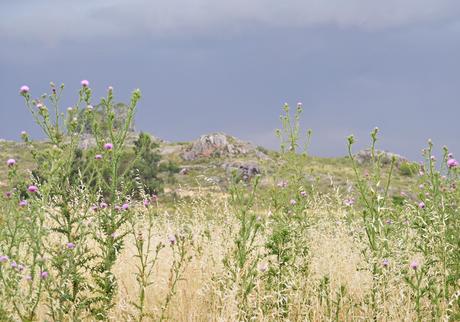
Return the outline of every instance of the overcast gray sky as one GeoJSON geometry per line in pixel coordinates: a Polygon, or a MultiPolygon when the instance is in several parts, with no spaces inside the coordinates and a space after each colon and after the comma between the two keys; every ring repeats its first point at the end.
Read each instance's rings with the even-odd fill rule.
{"type": "Polygon", "coordinates": [[[313,128],[312,153],[321,156],[340,156],[346,154],[346,136],[354,132],[361,146],[368,143],[368,132],[377,125],[382,131],[381,147],[418,160],[428,138],[432,138],[439,150],[443,144],[460,155],[460,2],[456,0],[392,0],[380,1],[358,0],[234,0],[228,1],[206,0],[82,0],[78,1],[32,0],[12,1],[0,0],[0,138],[18,139],[21,129],[40,137],[18,94],[18,88],[25,84],[30,86],[32,94],[37,96],[46,91],[49,81],[67,84],[63,109],[74,101],[82,79],[89,80],[97,98],[102,96],[106,87],[112,84],[119,100],[126,101],[133,88],[140,88],[143,94],[137,117],[137,128],[168,140],[181,141],[193,139],[204,133],[223,131],[271,148],[278,147],[273,130],[279,126],[279,114],[284,101],[294,105],[299,101],[304,102],[305,112],[302,121],[304,128],[313,128]]]}

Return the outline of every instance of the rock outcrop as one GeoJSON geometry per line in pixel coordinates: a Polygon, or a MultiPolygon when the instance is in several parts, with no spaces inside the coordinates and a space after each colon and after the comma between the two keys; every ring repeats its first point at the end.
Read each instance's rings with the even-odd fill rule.
{"type": "Polygon", "coordinates": [[[197,140],[193,142],[191,146],[183,152],[181,156],[184,160],[191,161],[203,157],[211,157],[228,156],[233,157],[239,155],[246,155],[253,152],[256,156],[261,157],[266,156],[265,154],[257,150],[253,144],[239,140],[234,137],[221,133],[212,133],[214,134],[203,135],[197,140]]]}
{"type": "MultiPolygon", "coordinates": [[[[384,164],[390,164],[392,161],[393,156],[396,160],[395,163],[398,167],[401,163],[409,161],[406,158],[402,156],[391,152],[379,150],[375,150],[375,153],[376,157],[380,157],[381,163],[384,164]]],[[[354,155],[356,162],[361,165],[368,163],[370,163],[372,159],[372,154],[370,149],[366,149],[360,151],[354,155]]]]}

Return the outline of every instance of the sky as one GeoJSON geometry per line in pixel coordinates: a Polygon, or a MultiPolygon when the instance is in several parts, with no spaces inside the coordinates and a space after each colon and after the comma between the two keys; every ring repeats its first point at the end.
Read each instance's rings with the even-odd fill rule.
{"type": "Polygon", "coordinates": [[[358,0],[237,0],[227,1],[205,0],[82,0],[78,1],[34,0],[11,1],[0,0],[0,138],[18,141],[21,130],[27,130],[33,137],[41,138],[42,134],[28,113],[18,92],[21,85],[28,85],[34,98],[47,91],[50,80],[66,86],[62,109],[75,103],[81,79],[89,79],[96,100],[103,96],[108,86],[113,86],[117,100],[127,102],[133,89],[141,88],[142,96],[136,118],[136,128],[170,141],[188,141],[210,132],[224,132],[269,148],[277,148],[279,144],[273,132],[280,126],[279,114],[285,101],[294,107],[298,101],[303,103],[302,129],[313,129],[310,153],[319,156],[342,156],[346,154],[346,137],[353,133],[358,141],[356,150],[369,145],[369,132],[377,125],[382,134],[378,147],[417,160],[421,160],[421,151],[430,137],[439,152],[444,144],[454,153],[460,154],[460,3],[456,0],[392,0],[380,1],[358,0]]]}

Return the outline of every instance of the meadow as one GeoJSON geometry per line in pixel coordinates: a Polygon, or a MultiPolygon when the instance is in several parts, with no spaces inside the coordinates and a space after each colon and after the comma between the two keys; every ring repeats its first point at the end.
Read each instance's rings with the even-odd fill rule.
{"type": "Polygon", "coordinates": [[[0,321],[460,321],[460,215],[459,164],[447,147],[442,147],[443,155],[438,161],[433,155],[436,148],[430,140],[423,152],[424,162],[399,164],[395,156],[385,163],[384,154],[378,150],[379,129],[372,130],[369,139],[370,160],[365,164],[357,163],[353,135],[343,139],[349,150],[348,157],[332,160],[308,156],[308,144],[313,134],[299,125],[304,106],[299,103],[293,108],[286,104],[281,111],[281,128],[274,133],[280,140],[280,152],[268,151],[260,173],[246,177],[239,171],[221,173],[219,166],[226,159],[218,156],[192,162],[195,167],[186,177],[174,170],[181,165],[177,156],[163,157],[165,174],[153,173],[147,177],[150,163],[160,168],[159,157],[151,151],[159,148],[146,137],[129,144],[129,134],[141,93],[135,89],[122,123],[116,119],[114,89],[110,87],[101,102],[93,103],[90,83],[83,80],[75,105],[62,112],[60,102],[65,87],[51,83],[50,93],[35,98],[27,86],[21,87],[20,94],[32,116],[47,138],[45,142],[32,140],[26,132],[22,132],[21,157],[16,157],[19,145],[9,148],[3,144],[2,189],[4,193],[0,200],[0,321]],[[79,149],[84,131],[90,131],[95,145],[83,150],[79,149]],[[222,174],[220,183],[204,179],[222,174]],[[156,184],[161,178],[165,187],[156,184]]]}

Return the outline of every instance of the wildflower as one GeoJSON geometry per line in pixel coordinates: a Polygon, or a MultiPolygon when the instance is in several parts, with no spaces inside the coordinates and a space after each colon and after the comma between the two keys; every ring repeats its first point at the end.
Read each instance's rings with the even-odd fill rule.
{"type": "Polygon", "coordinates": [[[29,203],[25,200],[21,200],[19,203],[19,206],[22,207],[26,207],[28,204],[29,203]]]}
{"type": "Polygon", "coordinates": [[[72,107],[68,107],[67,110],[69,113],[73,112],[73,108],[72,107]]]}
{"type": "Polygon", "coordinates": [[[113,91],[113,87],[111,86],[109,86],[108,89],[108,91],[111,91],[109,92],[113,91]]]}
{"type": "Polygon", "coordinates": [[[28,134],[26,131],[21,131],[21,137],[26,137],[28,134]]]}
{"type": "Polygon", "coordinates": [[[29,92],[30,88],[26,85],[22,85],[24,86],[21,86],[20,91],[21,94],[25,94],[29,92]]]}
{"type": "Polygon", "coordinates": [[[6,192],[5,191],[5,196],[6,198],[10,198],[12,196],[12,192],[8,192],[10,191],[6,192]]]}
{"type": "Polygon", "coordinates": [[[424,209],[426,206],[424,202],[422,202],[424,201],[420,202],[418,206],[420,209],[424,209]]]}
{"type": "Polygon", "coordinates": [[[114,208],[116,211],[120,211],[121,209],[121,207],[117,205],[115,205],[114,208]]]}
{"type": "Polygon", "coordinates": [[[49,275],[50,274],[46,271],[42,271],[40,274],[40,277],[43,279],[47,279],[49,275]]]}
{"type": "Polygon", "coordinates": [[[147,207],[150,205],[150,201],[148,199],[144,199],[146,200],[143,200],[143,204],[146,208],[147,207]]]}
{"type": "Polygon", "coordinates": [[[96,161],[97,160],[100,160],[104,157],[102,155],[98,154],[96,155],[95,156],[96,161]]]}
{"type": "Polygon", "coordinates": [[[389,260],[388,259],[384,259],[382,262],[382,266],[386,268],[389,266],[389,260]]]}
{"type": "Polygon", "coordinates": [[[7,161],[7,165],[10,167],[14,166],[16,164],[16,160],[14,159],[8,159],[7,161]]]}
{"type": "Polygon", "coordinates": [[[418,262],[414,260],[414,261],[411,262],[410,267],[411,268],[414,270],[417,270],[419,266],[418,262]]]}
{"type": "Polygon", "coordinates": [[[83,80],[82,79],[81,84],[83,87],[88,87],[89,85],[89,81],[87,80],[83,80]]]}
{"type": "Polygon", "coordinates": [[[355,203],[355,199],[353,198],[348,198],[344,200],[344,204],[349,207],[350,207],[355,203]]]}
{"type": "Polygon", "coordinates": [[[277,185],[278,187],[283,188],[287,187],[288,183],[288,182],[283,180],[277,183],[277,185]]]}
{"type": "Polygon", "coordinates": [[[36,108],[40,110],[44,108],[44,105],[42,103],[38,102],[36,105],[36,108]]]}
{"type": "Polygon", "coordinates": [[[38,192],[38,187],[34,185],[32,185],[28,187],[28,191],[31,193],[35,193],[38,192]]]}
{"type": "Polygon", "coordinates": [[[436,157],[435,156],[431,156],[430,159],[430,160],[434,162],[435,160],[436,162],[436,157]]]}
{"type": "Polygon", "coordinates": [[[129,209],[129,204],[126,203],[122,205],[121,208],[121,209],[126,211],[127,210],[129,209]]]}
{"type": "Polygon", "coordinates": [[[300,195],[304,197],[308,195],[307,194],[305,191],[301,191],[300,194],[300,195]]]}
{"type": "Polygon", "coordinates": [[[291,205],[295,205],[296,204],[296,200],[292,199],[291,198],[290,203],[291,205]]]}
{"type": "Polygon", "coordinates": [[[66,245],[67,248],[70,249],[74,249],[75,248],[75,244],[71,242],[68,242],[66,245]]]}
{"type": "Polygon", "coordinates": [[[451,153],[450,153],[447,155],[448,159],[452,159],[453,158],[453,154],[451,153]]]}
{"type": "Polygon", "coordinates": [[[459,162],[456,160],[452,158],[448,160],[447,163],[448,168],[454,168],[458,166],[459,166],[459,162]]]}
{"type": "Polygon", "coordinates": [[[93,106],[91,105],[89,105],[86,107],[88,111],[92,111],[93,110],[93,106]]]}
{"type": "Polygon", "coordinates": [[[0,263],[2,263],[8,261],[9,257],[5,255],[1,255],[3,256],[0,256],[0,263]]]}
{"type": "Polygon", "coordinates": [[[95,212],[99,209],[98,208],[97,205],[94,205],[90,207],[91,210],[95,212]]]}
{"type": "Polygon", "coordinates": [[[394,222],[390,219],[387,219],[386,222],[387,225],[390,225],[394,222]]]}
{"type": "Polygon", "coordinates": [[[100,203],[100,208],[104,209],[108,207],[107,203],[103,202],[100,203]]]}
{"type": "Polygon", "coordinates": [[[116,232],[113,232],[110,236],[114,239],[118,236],[116,232]]]}
{"type": "Polygon", "coordinates": [[[24,265],[20,264],[18,264],[17,269],[19,272],[22,272],[24,269],[25,268],[24,265]]]}
{"type": "Polygon", "coordinates": [[[32,282],[32,276],[31,275],[28,275],[24,276],[24,278],[25,280],[30,282],[31,280],[32,282]]]}
{"type": "Polygon", "coordinates": [[[11,262],[11,267],[13,268],[17,268],[18,264],[17,266],[17,263],[14,261],[11,262]]]}
{"type": "Polygon", "coordinates": [[[175,235],[172,235],[172,234],[168,236],[168,240],[170,244],[170,245],[174,245],[176,243],[176,239],[175,235]]]}
{"type": "Polygon", "coordinates": [[[111,143],[107,143],[104,145],[104,149],[109,151],[113,149],[113,144],[111,143]]]}
{"type": "Polygon", "coordinates": [[[422,184],[420,184],[419,187],[419,189],[424,189],[424,185],[422,184]]]}
{"type": "Polygon", "coordinates": [[[268,269],[268,265],[267,263],[263,263],[261,264],[260,264],[258,268],[261,273],[263,273],[267,271],[268,269]]]}
{"type": "Polygon", "coordinates": [[[152,194],[152,198],[151,196],[152,202],[157,202],[158,200],[158,196],[154,194],[152,194]]]}

